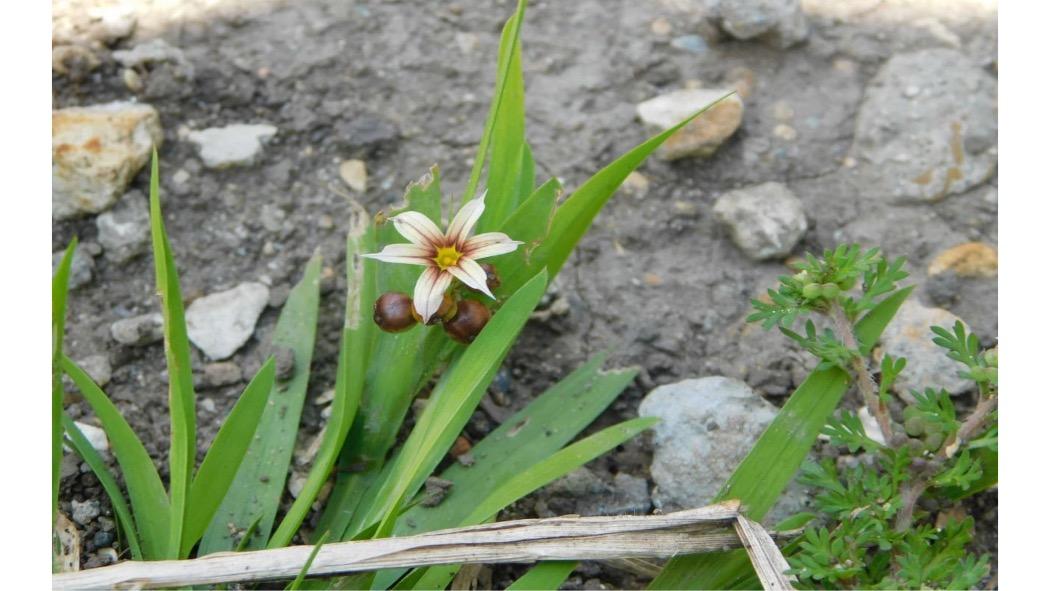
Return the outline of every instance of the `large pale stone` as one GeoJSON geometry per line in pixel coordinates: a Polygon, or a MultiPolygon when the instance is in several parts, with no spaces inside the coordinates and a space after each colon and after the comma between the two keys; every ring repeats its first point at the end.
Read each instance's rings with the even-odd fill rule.
{"type": "MultiPolygon", "coordinates": [[[[734,94],[720,101],[667,139],[658,152],[663,158],[671,160],[692,156],[708,157],[740,127],[743,113],[743,102],[734,94]]],[[[666,130],[679,123],[707,105],[727,95],[732,89],[682,89],[650,99],[637,105],[637,114],[642,122],[657,129],[666,130]]]]}
{"type": "Polygon", "coordinates": [[[222,360],[231,356],[250,339],[260,314],[266,306],[269,298],[269,288],[259,283],[248,282],[239,285],[232,289],[211,294],[194,300],[185,313],[189,340],[206,354],[211,360],[222,360]]]}
{"type": "Polygon", "coordinates": [[[152,148],[161,144],[163,136],[158,113],[152,106],[127,102],[117,102],[100,105],[70,108],[52,111],[52,216],[57,219],[65,219],[84,214],[99,213],[114,204],[121,196],[134,176],[147,162],[152,148]]]}
{"type": "Polygon", "coordinates": [[[264,144],[277,133],[277,128],[268,124],[236,124],[220,128],[210,128],[199,131],[191,131],[186,138],[197,146],[199,154],[206,167],[219,169],[237,166],[247,166],[255,163],[262,152],[264,144]]]}

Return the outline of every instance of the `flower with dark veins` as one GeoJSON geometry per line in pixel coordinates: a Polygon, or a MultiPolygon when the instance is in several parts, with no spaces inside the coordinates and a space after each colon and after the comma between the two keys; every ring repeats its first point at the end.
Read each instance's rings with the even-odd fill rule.
{"type": "Polygon", "coordinates": [[[481,259],[513,252],[522,242],[513,240],[503,232],[490,232],[470,236],[485,207],[484,194],[466,203],[454,217],[444,233],[426,215],[413,211],[407,211],[390,218],[396,230],[411,243],[387,245],[381,252],[363,255],[383,262],[419,265],[425,267],[414,289],[413,306],[425,324],[438,311],[445,293],[454,279],[490,297],[495,298],[487,284],[488,276],[485,270],[477,261],[481,259]]]}

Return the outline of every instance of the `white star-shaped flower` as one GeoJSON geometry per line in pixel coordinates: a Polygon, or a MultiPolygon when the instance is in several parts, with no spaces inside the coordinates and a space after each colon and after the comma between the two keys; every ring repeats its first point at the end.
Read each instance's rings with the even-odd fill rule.
{"type": "Polygon", "coordinates": [[[486,271],[475,261],[485,258],[513,252],[521,243],[500,232],[489,232],[471,236],[472,231],[483,211],[485,193],[464,205],[451,221],[446,232],[442,232],[426,215],[411,210],[390,218],[396,230],[410,242],[409,244],[390,244],[378,253],[366,254],[362,256],[386,262],[418,265],[426,267],[415,286],[412,305],[424,323],[428,322],[441,305],[445,291],[450,287],[453,278],[495,299],[488,287],[486,271]]]}

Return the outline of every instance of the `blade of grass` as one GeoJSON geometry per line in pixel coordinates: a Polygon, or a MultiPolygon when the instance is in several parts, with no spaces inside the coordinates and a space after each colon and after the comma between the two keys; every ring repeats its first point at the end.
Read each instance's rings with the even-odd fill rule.
{"type": "Polygon", "coordinates": [[[80,457],[87,463],[109,497],[114,511],[134,560],[140,560],[144,559],[139,542],[134,519],[121,490],[114,477],[99,454],[93,447],[74,422],[69,416],[62,415],[62,424],[73,448],[80,457]]]}
{"type": "Polygon", "coordinates": [[[512,290],[539,268],[546,267],[553,277],[557,274],[579,241],[589,228],[594,218],[631,171],[638,167],[644,160],[675,132],[718,102],[716,100],[669,129],[647,140],[602,169],[582,184],[555,212],[549,237],[532,252],[529,267],[514,269],[504,278],[504,283],[512,290]]]}
{"type": "Polygon", "coordinates": [[[274,358],[270,357],[249,383],[218,431],[190,486],[188,507],[180,556],[186,557],[196,542],[200,539],[225,496],[243,460],[255,434],[274,383],[275,369],[274,358]]]}
{"type": "Polygon", "coordinates": [[[246,551],[251,540],[257,531],[262,518],[262,514],[253,520],[244,530],[243,534],[237,544],[235,551],[237,552],[246,551]]]}
{"type": "Polygon", "coordinates": [[[312,257],[306,267],[302,280],[292,289],[282,310],[273,333],[273,348],[284,347],[293,352],[295,364],[292,376],[286,382],[276,384],[271,390],[256,433],[234,480],[201,541],[198,555],[231,550],[236,542],[231,530],[242,531],[252,522],[257,524],[252,535],[242,535],[240,542],[253,549],[263,549],[270,536],[285,486],[309,379],[318,318],[321,259],[319,254],[312,257]]]}
{"type": "MultiPolygon", "coordinates": [[[[840,369],[833,369],[812,372],[793,394],[748,454],[727,481],[713,502],[734,498],[741,500],[749,517],[757,521],[762,518],[790,482],[849,385],[849,376],[840,369]]],[[[745,551],[735,550],[729,553],[677,557],[671,560],[661,573],[650,585],[649,589],[722,589],[747,572],[751,567],[745,551]]],[[[855,330],[858,342],[874,344],[913,288],[908,286],[886,298],[857,323],[855,330]]]]}
{"type": "Polygon", "coordinates": [[[397,506],[400,500],[414,494],[438,464],[466,423],[512,344],[545,290],[547,275],[543,271],[531,279],[501,307],[473,342],[443,376],[431,394],[427,405],[397,457],[388,478],[372,487],[373,491],[366,496],[367,509],[356,514],[350,528],[356,532],[377,522],[381,523],[397,517],[397,506]]]}
{"type": "Polygon", "coordinates": [[[325,531],[321,536],[314,546],[307,560],[294,580],[286,589],[292,591],[300,589],[307,574],[323,544],[327,541],[330,532],[325,531]]]}
{"type": "Polygon", "coordinates": [[[171,424],[170,436],[171,440],[169,459],[170,516],[167,558],[176,559],[180,555],[191,478],[196,456],[196,411],[189,351],[189,344],[177,271],[168,238],[164,229],[159,193],[159,166],[157,153],[155,148],[152,155],[150,189],[150,220],[157,289],[161,297],[164,326],[165,351],[169,377],[169,405],[171,424]]]}
{"type": "Polygon", "coordinates": [[[523,196],[519,194],[524,153],[525,127],[524,84],[521,62],[520,30],[523,23],[525,1],[519,7],[519,12],[505,25],[501,41],[501,55],[504,47],[509,47],[510,52],[508,68],[505,73],[497,110],[492,129],[492,150],[488,173],[486,208],[478,223],[479,232],[489,231],[498,228],[518,205],[523,196]]]}
{"type": "Polygon", "coordinates": [[[374,324],[371,320],[372,296],[375,292],[375,263],[359,255],[375,251],[375,229],[364,210],[357,207],[353,214],[347,238],[346,257],[347,273],[346,323],[343,331],[338,363],[334,400],[332,404],[332,412],[325,430],[321,446],[302,490],[269,541],[267,548],[287,546],[304,519],[330,473],[357,413],[361,398],[375,331],[374,324]]]}
{"type": "MultiPolygon", "coordinates": [[[[561,477],[612,449],[657,423],[659,419],[652,417],[642,417],[614,425],[570,445],[508,480],[479,503],[474,509],[458,526],[463,526],[479,524],[494,518],[500,510],[517,500],[561,477]]],[[[416,584],[414,589],[428,589],[443,588],[454,576],[459,566],[430,567],[416,584]]]]}
{"type": "Polygon", "coordinates": [[[153,462],[141,442],[116,407],[85,371],[64,355],[61,363],[62,369],[74,382],[100,421],[109,439],[112,450],[122,472],[140,536],[141,548],[145,558],[151,560],[162,558],[166,553],[169,507],[167,495],[153,462]]]}
{"type": "Polygon", "coordinates": [[[578,561],[545,561],[536,565],[506,588],[509,591],[557,590],[571,574],[578,564],[578,561]]]}
{"type": "Polygon", "coordinates": [[[78,242],[75,237],[68,246],[52,279],[52,418],[52,489],[51,493],[52,517],[52,525],[54,525],[57,513],[58,497],[60,482],[60,473],[62,454],[62,411],[64,396],[60,363],[62,358],[68,288],[68,282],[72,261],[78,242]]]}
{"type": "Polygon", "coordinates": [[[511,54],[513,48],[517,47],[520,37],[520,29],[524,16],[527,0],[519,0],[515,14],[507,21],[501,39],[499,52],[495,90],[490,109],[474,161],[470,177],[466,186],[463,198],[464,203],[475,195],[485,161],[488,155],[490,141],[506,88],[511,78],[510,71],[512,64],[511,54]]]}

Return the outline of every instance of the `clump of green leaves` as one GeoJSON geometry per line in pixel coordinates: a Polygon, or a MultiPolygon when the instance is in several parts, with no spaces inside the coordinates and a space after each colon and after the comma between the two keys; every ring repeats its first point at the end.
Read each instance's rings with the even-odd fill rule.
{"type": "Polygon", "coordinates": [[[889,262],[875,249],[864,251],[854,244],[826,251],[821,259],[810,255],[795,266],[797,274],[780,278],[778,289],[769,291],[769,301],[755,301],[751,321],[761,321],[766,328],[776,327],[820,360],[820,367],[852,371],[869,411],[880,427],[871,433],[857,412],[845,410],[828,420],[823,432],[833,445],[859,455],[852,464],[841,466],[831,459],[804,465],[800,482],[816,489],[815,506],[822,518],[807,530],[789,561],[800,583],[817,588],[971,588],[988,572],[988,556],[976,557],[966,550],[973,537],[973,519],[959,517],[958,501],[995,483],[997,352],[982,350],[978,339],[960,321],[951,330],[932,326],[933,342],[946,350],[947,356],[965,366],[959,374],[973,381],[979,402],[964,420],[946,390],[929,388],[912,394],[913,403],[907,404],[896,421],[888,410],[893,384],[907,368],[907,359],[882,356],[878,384],[868,372],[872,345],[855,334],[852,321],[898,287],[896,283],[907,277],[903,257],[889,262]],[[789,328],[801,315],[828,315],[834,327],[818,331],[810,318],[802,335],[789,328]]]}
{"type": "MultiPolygon", "coordinates": [[[[472,465],[455,464],[439,472],[452,489],[438,504],[422,504],[425,480],[437,471],[477,407],[531,313],[592,222],[626,177],[666,140],[704,110],[640,144],[587,179],[564,199],[556,177],[540,183],[525,133],[525,112],[520,35],[526,1],[521,0],[503,30],[492,104],[463,199],[475,197],[487,167],[488,198],[478,228],[503,232],[525,244],[496,263],[501,281],[496,312],[469,347],[452,342],[444,333],[416,327],[396,334],[379,332],[371,319],[378,294],[410,291],[419,270],[383,268],[361,255],[398,240],[394,229],[381,221],[409,208],[440,224],[443,195],[438,167],[407,187],[404,207],[374,218],[355,203],[346,240],[346,307],[330,416],[301,492],[281,516],[281,503],[308,381],[318,315],[320,259],[314,257],[285,305],[274,332],[273,345],[293,354],[295,370],[277,380],[272,360],[266,364],[244,393],[195,474],[196,439],[195,406],[188,342],[174,257],[163,229],[156,158],[150,192],[156,276],[164,314],[165,346],[169,366],[171,419],[170,482],[167,491],[141,442],[103,391],[61,351],[68,255],[54,282],[54,426],[61,429],[61,373],[73,377],[108,434],[123,475],[130,504],[112,474],[71,421],[64,421],[74,448],[96,473],[113,502],[134,559],[177,558],[223,551],[287,546],[297,538],[315,543],[408,534],[479,523],[495,518],[501,509],[651,427],[656,419],[640,418],[613,425],[580,440],[573,441],[633,380],[636,370],[601,371],[604,355],[597,355],[474,445],[472,465]],[[426,404],[407,437],[397,438],[414,402],[423,397],[426,404]],[[334,483],[321,513],[305,532],[302,527],[328,483],[334,483]]],[[[456,566],[357,575],[354,581],[311,582],[316,586],[351,587],[443,588],[457,574],[456,566]]],[[[61,444],[55,436],[54,477],[57,481],[61,444]]]]}

